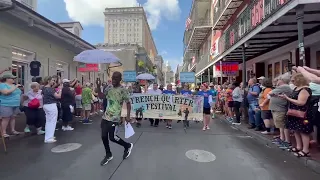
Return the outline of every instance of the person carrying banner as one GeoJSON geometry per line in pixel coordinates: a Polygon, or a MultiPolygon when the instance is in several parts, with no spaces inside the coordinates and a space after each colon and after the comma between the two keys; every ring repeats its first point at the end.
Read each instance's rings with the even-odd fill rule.
{"type": "Polygon", "coordinates": [[[201,91],[198,92],[198,96],[199,95],[204,97],[203,106],[203,131],[211,129],[209,127],[209,126],[211,119],[211,115],[210,117],[211,111],[211,105],[210,105],[212,102],[212,97],[213,93],[208,90],[208,85],[204,83],[205,84],[200,85],[201,91]]]}
{"type": "MultiPolygon", "coordinates": [[[[167,89],[163,91],[163,94],[174,95],[176,94],[176,92],[172,90],[172,84],[168,84],[167,87],[167,89]]],[[[166,128],[172,129],[172,120],[166,120],[167,123],[166,128]]]]}
{"type": "MultiPolygon", "coordinates": [[[[184,89],[180,91],[180,94],[186,97],[192,97],[192,92],[189,88],[189,86],[190,85],[186,84],[184,85],[184,89]]],[[[187,119],[183,121],[184,123],[184,127],[189,127],[189,123],[188,119],[187,119]]],[[[180,120],[176,122],[178,123],[182,121],[180,121],[180,120]]]]}
{"type": "MultiPolygon", "coordinates": [[[[148,89],[147,93],[146,94],[154,95],[158,95],[162,94],[162,92],[159,88],[158,90],[158,85],[159,84],[155,83],[154,82],[153,87],[152,89],[148,89]]],[[[150,124],[150,126],[158,127],[159,123],[159,119],[155,119],[149,118],[150,124]]]]}
{"type": "Polygon", "coordinates": [[[126,88],[122,87],[120,83],[122,79],[122,73],[115,71],[112,76],[112,87],[108,89],[107,94],[107,98],[108,104],[105,112],[102,118],[101,125],[101,137],[106,151],[106,155],[100,164],[102,166],[106,165],[109,161],[113,159],[112,153],[111,153],[109,144],[109,140],[120,145],[124,147],[123,160],[129,157],[131,153],[133,147],[133,143],[126,142],[120,138],[117,134],[117,130],[119,126],[121,114],[122,104],[126,102],[127,112],[126,122],[130,123],[131,105],[129,99],[129,94],[126,88]]]}

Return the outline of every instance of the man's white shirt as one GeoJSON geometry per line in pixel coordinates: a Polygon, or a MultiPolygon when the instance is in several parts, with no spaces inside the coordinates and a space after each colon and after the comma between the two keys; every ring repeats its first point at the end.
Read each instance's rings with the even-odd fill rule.
{"type": "Polygon", "coordinates": [[[145,94],[158,95],[162,94],[162,91],[159,89],[156,90],[152,89],[148,89],[147,93],[145,94]]]}

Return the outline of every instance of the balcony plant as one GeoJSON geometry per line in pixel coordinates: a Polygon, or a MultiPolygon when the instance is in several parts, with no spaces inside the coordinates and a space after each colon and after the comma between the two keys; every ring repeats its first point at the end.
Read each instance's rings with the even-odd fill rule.
{"type": "Polygon", "coordinates": [[[144,61],[140,60],[138,60],[138,66],[140,67],[144,67],[145,64],[144,61]]]}

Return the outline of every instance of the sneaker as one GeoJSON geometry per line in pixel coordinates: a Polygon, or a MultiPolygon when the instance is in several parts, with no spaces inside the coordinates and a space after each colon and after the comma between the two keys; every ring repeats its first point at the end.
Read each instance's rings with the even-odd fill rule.
{"type": "Polygon", "coordinates": [[[103,160],[101,161],[100,165],[103,166],[107,164],[109,164],[107,163],[113,159],[113,158],[112,154],[111,156],[105,156],[103,160]]]}
{"type": "Polygon", "coordinates": [[[182,120],[178,120],[177,123],[180,123],[181,121],[182,120]]]}
{"type": "Polygon", "coordinates": [[[206,127],[204,126],[202,130],[205,131],[206,131],[206,127]]]}
{"type": "Polygon", "coordinates": [[[169,128],[169,125],[166,125],[166,128],[169,128]]]}
{"type": "Polygon", "coordinates": [[[284,142],[279,138],[276,138],[272,140],[272,143],[278,145],[279,145],[284,142]]]}
{"type": "Polygon", "coordinates": [[[272,132],[264,131],[260,133],[262,133],[262,134],[266,135],[270,135],[271,133],[272,132]]]}
{"type": "Polygon", "coordinates": [[[48,140],[46,140],[45,143],[55,143],[57,140],[54,138],[48,140]]]}
{"type": "Polygon", "coordinates": [[[127,159],[130,155],[133,147],[133,143],[130,143],[130,147],[125,149],[125,151],[124,149],[123,159],[127,159]]]}
{"type": "Polygon", "coordinates": [[[172,129],[172,126],[170,125],[169,124],[168,129],[172,129]]]}
{"type": "Polygon", "coordinates": [[[6,138],[10,137],[10,135],[5,133],[4,135],[3,133],[3,137],[6,138]]]}
{"type": "Polygon", "coordinates": [[[75,129],[73,128],[72,127],[68,125],[69,126],[63,126],[62,129],[64,131],[73,131],[75,129]]]}
{"type": "Polygon", "coordinates": [[[234,123],[231,124],[234,125],[241,125],[240,121],[239,123],[234,122],[234,123]]]}
{"type": "Polygon", "coordinates": [[[281,149],[285,149],[284,150],[286,149],[290,149],[292,147],[291,143],[286,142],[282,142],[281,145],[280,143],[278,147],[281,149]]]}
{"type": "Polygon", "coordinates": [[[25,127],[24,132],[26,133],[30,133],[31,131],[29,127],[27,127],[29,126],[25,127]]]}
{"type": "Polygon", "coordinates": [[[38,129],[37,131],[37,135],[41,135],[45,134],[45,130],[44,132],[42,129],[38,129]]]}
{"type": "Polygon", "coordinates": [[[92,120],[90,123],[90,120],[86,119],[87,120],[83,120],[82,123],[85,124],[92,124],[92,120]]]}
{"type": "Polygon", "coordinates": [[[210,127],[208,126],[205,127],[207,128],[205,129],[210,130],[210,127]]]}

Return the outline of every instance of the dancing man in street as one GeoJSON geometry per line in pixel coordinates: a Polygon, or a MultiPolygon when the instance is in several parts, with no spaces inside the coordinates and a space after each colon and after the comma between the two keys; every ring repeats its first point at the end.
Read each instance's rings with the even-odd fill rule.
{"type": "Polygon", "coordinates": [[[109,144],[109,140],[120,145],[124,147],[124,151],[123,158],[124,160],[130,156],[133,145],[132,143],[128,143],[121,139],[117,134],[118,129],[120,121],[122,106],[125,101],[127,109],[127,117],[126,121],[130,124],[130,119],[131,105],[129,101],[129,94],[126,88],[122,87],[120,83],[122,79],[122,74],[119,72],[114,72],[112,76],[112,87],[110,87],[106,93],[106,97],[108,105],[104,114],[102,118],[101,126],[102,134],[101,133],[103,143],[105,148],[106,154],[105,158],[101,162],[101,166],[106,165],[109,161],[113,159],[112,153],[111,153],[109,144]]]}

